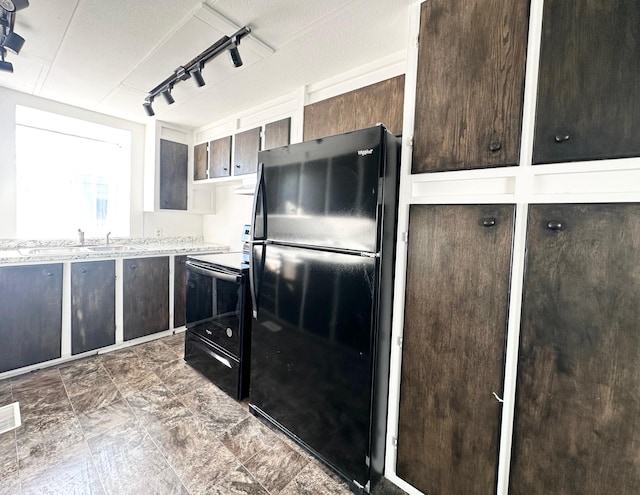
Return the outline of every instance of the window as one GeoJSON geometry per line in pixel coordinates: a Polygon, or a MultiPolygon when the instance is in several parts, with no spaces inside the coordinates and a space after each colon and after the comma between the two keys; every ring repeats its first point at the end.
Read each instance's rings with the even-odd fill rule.
{"type": "Polygon", "coordinates": [[[102,237],[109,231],[114,236],[130,236],[130,183],[131,137],[130,132],[30,108],[18,106],[16,110],[17,221],[17,236],[23,239],[74,238],[79,228],[89,237],[102,237]]]}

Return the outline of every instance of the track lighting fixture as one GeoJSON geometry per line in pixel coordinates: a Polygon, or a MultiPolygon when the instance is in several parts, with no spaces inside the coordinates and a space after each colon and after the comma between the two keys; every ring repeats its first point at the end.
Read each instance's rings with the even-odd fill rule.
{"type": "Polygon", "coordinates": [[[199,67],[191,72],[191,76],[192,75],[197,86],[200,87],[204,86],[206,84],[199,67]]]}
{"type": "Polygon", "coordinates": [[[28,0],[0,0],[0,71],[13,72],[13,65],[5,60],[6,55],[8,50],[15,54],[18,54],[25,42],[24,38],[13,31],[15,23],[15,18],[16,12],[29,6],[28,0]]]}
{"type": "Polygon", "coordinates": [[[228,49],[233,65],[237,68],[243,65],[243,62],[236,44],[235,46],[235,43],[228,49]]]}
{"type": "Polygon", "coordinates": [[[171,94],[171,90],[176,83],[193,77],[196,85],[199,87],[206,85],[202,73],[205,63],[214,58],[224,51],[228,50],[235,68],[239,67],[243,65],[238,48],[242,38],[251,32],[250,28],[245,26],[230,36],[224,36],[219,40],[186,64],[175,69],[173,74],[150,91],[143,104],[144,109],[148,116],[154,116],[155,114],[152,107],[152,103],[155,97],[161,94],[169,105],[175,102],[171,94]]]}
{"type": "Polygon", "coordinates": [[[175,101],[171,94],[171,88],[168,88],[161,92],[164,98],[168,105],[170,105],[174,103],[175,101]]]}
{"type": "Polygon", "coordinates": [[[143,107],[147,115],[147,116],[151,117],[155,115],[155,113],[152,107],[153,98],[149,99],[151,100],[146,101],[143,103],[143,107]]]}

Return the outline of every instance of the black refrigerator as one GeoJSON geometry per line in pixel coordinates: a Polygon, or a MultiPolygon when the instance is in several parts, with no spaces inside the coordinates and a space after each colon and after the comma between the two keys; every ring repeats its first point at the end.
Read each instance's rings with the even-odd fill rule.
{"type": "Polygon", "coordinates": [[[345,479],[356,492],[368,491],[383,473],[387,412],[390,342],[400,139],[379,126],[260,152],[257,183],[253,213],[250,277],[253,309],[250,393],[250,410],[284,432],[345,479]]]}

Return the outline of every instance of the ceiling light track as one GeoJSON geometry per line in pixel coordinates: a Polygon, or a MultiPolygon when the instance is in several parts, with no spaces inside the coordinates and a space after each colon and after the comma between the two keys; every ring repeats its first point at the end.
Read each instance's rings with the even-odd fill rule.
{"type": "Polygon", "coordinates": [[[169,105],[175,102],[171,92],[175,84],[193,77],[195,84],[199,87],[203,87],[206,83],[202,75],[202,71],[206,63],[219,55],[225,51],[228,51],[234,67],[240,67],[243,63],[238,49],[241,39],[250,33],[251,29],[246,26],[233,33],[231,36],[224,36],[219,40],[187,63],[175,69],[174,73],[151,90],[150,90],[142,106],[149,117],[155,115],[152,106],[155,98],[161,94],[169,105]]]}

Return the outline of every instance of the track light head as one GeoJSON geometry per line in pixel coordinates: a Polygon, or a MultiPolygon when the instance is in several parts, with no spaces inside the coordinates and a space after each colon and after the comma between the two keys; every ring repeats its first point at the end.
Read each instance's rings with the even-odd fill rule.
{"type": "Polygon", "coordinates": [[[233,44],[229,49],[229,53],[234,66],[235,67],[237,68],[243,65],[243,62],[239,53],[239,51],[236,44],[233,44]]]}
{"type": "Polygon", "coordinates": [[[19,54],[20,51],[25,42],[24,38],[23,38],[14,32],[10,32],[3,41],[2,46],[7,49],[16,54],[19,54]]]}
{"type": "Polygon", "coordinates": [[[8,72],[13,73],[13,65],[9,62],[5,62],[6,51],[4,48],[0,46],[0,71],[8,72]]]}
{"type": "Polygon", "coordinates": [[[155,115],[155,113],[152,107],[152,100],[153,102],[152,98],[150,101],[145,101],[145,103],[143,103],[143,107],[147,115],[147,116],[151,117],[155,115]]]}
{"type": "Polygon", "coordinates": [[[197,86],[197,87],[201,87],[205,85],[206,83],[203,77],[201,72],[201,68],[197,68],[191,72],[191,76],[192,76],[197,86]]]}
{"type": "Polygon", "coordinates": [[[164,98],[168,105],[170,105],[174,103],[175,101],[171,94],[171,88],[168,88],[161,92],[164,98]]]}

